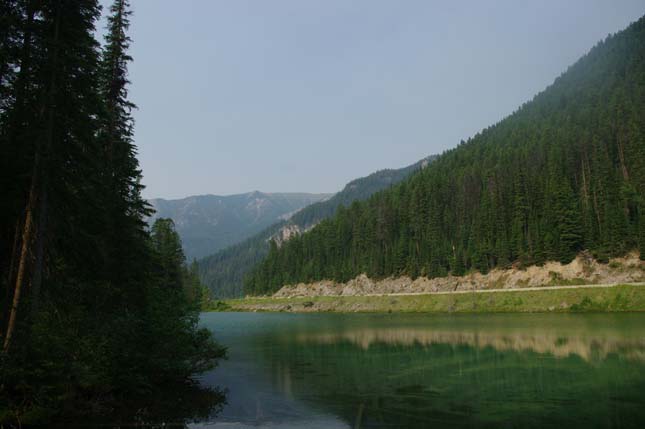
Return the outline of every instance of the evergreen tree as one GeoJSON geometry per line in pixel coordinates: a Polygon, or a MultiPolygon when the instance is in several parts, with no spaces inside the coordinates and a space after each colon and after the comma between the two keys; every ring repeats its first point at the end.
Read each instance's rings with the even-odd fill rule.
{"type": "Polygon", "coordinates": [[[0,0],[3,25],[0,31],[0,84],[3,95],[0,111],[0,140],[2,144],[2,184],[9,184],[0,215],[0,281],[3,286],[0,365],[0,403],[19,417],[36,403],[42,416],[81,412],[90,404],[102,404],[109,410],[112,401],[158,386],[166,380],[185,381],[192,373],[212,367],[224,352],[197,323],[199,311],[194,272],[185,267],[172,225],[166,225],[166,234],[148,234],[142,218],[149,212],[140,194],[140,177],[132,135],[131,103],[127,99],[127,1],[117,0],[111,10],[106,47],[102,56],[94,36],[100,9],[95,0],[58,0],[20,1],[0,0]]]}
{"type": "Polygon", "coordinates": [[[152,227],[151,234],[153,245],[157,252],[157,260],[160,274],[164,287],[179,289],[182,287],[183,277],[182,268],[185,263],[185,259],[181,245],[181,241],[174,227],[174,223],[172,219],[160,218],[155,221],[152,227]]]}
{"type": "Polygon", "coordinates": [[[101,145],[102,161],[100,167],[103,179],[103,189],[101,193],[103,200],[103,221],[105,228],[105,239],[104,266],[108,279],[114,284],[120,285],[120,293],[141,289],[141,283],[145,277],[145,265],[141,262],[146,256],[144,219],[152,213],[142,196],[141,173],[136,156],[136,149],[133,142],[133,121],[130,111],[136,106],[128,100],[128,90],[127,65],[132,59],[127,53],[131,39],[127,35],[130,13],[128,0],[116,0],[111,6],[108,18],[108,31],[105,37],[105,46],[102,52],[99,74],[100,91],[103,102],[103,107],[98,138],[101,145]]]}

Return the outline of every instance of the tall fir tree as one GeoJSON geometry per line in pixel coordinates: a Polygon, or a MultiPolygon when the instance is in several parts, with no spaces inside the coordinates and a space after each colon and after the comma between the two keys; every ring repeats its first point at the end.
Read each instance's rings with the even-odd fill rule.
{"type": "Polygon", "coordinates": [[[165,293],[158,254],[143,221],[149,210],[141,196],[140,175],[132,135],[131,103],[127,99],[128,4],[117,0],[111,10],[105,51],[101,54],[94,30],[101,10],[96,0],[0,0],[0,10],[11,14],[0,17],[7,26],[0,29],[0,84],[3,95],[0,111],[0,140],[2,144],[2,185],[7,184],[0,216],[0,270],[2,322],[0,329],[0,404],[19,418],[37,403],[44,416],[80,412],[91,403],[102,403],[158,385],[161,380],[185,380],[193,372],[212,367],[224,351],[197,324],[199,307],[194,290],[195,279],[181,263],[174,268],[179,272],[179,293],[165,293]]]}
{"type": "Polygon", "coordinates": [[[134,121],[131,113],[135,106],[128,98],[128,87],[129,83],[127,65],[132,59],[128,53],[131,40],[127,33],[129,26],[130,8],[128,0],[115,0],[111,7],[99,71],[100,92],[103,102],[103,108],[98,136],[103,157],[101,164],[103,208],[102,217],[106,232],[103,253],[106,278],[118,286],[114,292],[120,295],[125,293],[133,295],[133,302],[142,302],[142,284],[145,280],[147,251],[145,243],[145,218],[150,215],[151,211],[147,203],[142,197],[141,173],[136,155],[136,148],[133,142],[134,121]]]}

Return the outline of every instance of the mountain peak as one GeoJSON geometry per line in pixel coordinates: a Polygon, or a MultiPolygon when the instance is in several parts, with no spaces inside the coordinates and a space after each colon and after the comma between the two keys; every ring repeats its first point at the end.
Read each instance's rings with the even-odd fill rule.
{"type": "Polygon", "coordinates": [[[223,248],[237,243],[260,231],[275,222],[298,211],[304,207],[327,198],[329,194],[289,193],[266,193],[256,190],[248,193],[223,196],[209,194],[189,196],[179,199],[154,199],[150,202],[156,212],[149,220],[149,223],[160,217],[167,217],[173,219],[182,240],[185,253],[188,259],[199,258],[213,253],[223,248]]]}

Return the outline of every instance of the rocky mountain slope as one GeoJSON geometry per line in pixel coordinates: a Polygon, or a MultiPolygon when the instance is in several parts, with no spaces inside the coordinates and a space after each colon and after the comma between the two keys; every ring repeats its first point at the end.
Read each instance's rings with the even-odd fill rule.
{"type": "Polygon", "coordinates": [[[188,259],[200,258],[242,241],[280,220],[289,217],[304,207],[329,198],[331,194],[287,193],[264,193],[256,191],[248,193],[226,196],[208,195],[192,196],[176,200],[154,199],[150,201],[156,212],[149,221],[159,217],[172,218],[183,242],[184,250],[188,259]]]}
{"type": "Polygon", "coordinates": [[[288,221],[284,220],[276,223],[243,242],[220,251],[199,261],[200,278],[209,288],[215,297],[236,297],[241,295],[244,277],[248,272],[264,259],[269,250],[269,242],[273,240],[280,245],[289,239],[309,229],[322,220],[334,215],[339,206],[349,206],[354,202],[366,199],[375,193],[401,181],[425,167],[436,158],[432,155],[404,168],[396,169],[384,169],[364,177],[356,179],[350,182],[339,192],[329,199],[317,202],[295,213],[288,221]]]}

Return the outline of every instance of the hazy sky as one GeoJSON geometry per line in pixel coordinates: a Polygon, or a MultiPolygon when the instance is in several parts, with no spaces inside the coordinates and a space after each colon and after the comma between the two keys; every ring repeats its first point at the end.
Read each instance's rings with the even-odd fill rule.
{"type": "Polygon", "coordinates": [[[424,0],[253,0],[131,0],[134,12],[131,30],[133,63],[130,67],[131,98],[140,108],[135,112],[136,134],[147,197],[175,198],[195,194],[228,194],[259,190],[269,192],[335,192],[350,180],[383,168],[398,168],[451,147],[512,112],[548,84],[604,36],[622,29],[645,13],[645,0],[436,1],[424,0]]]}

